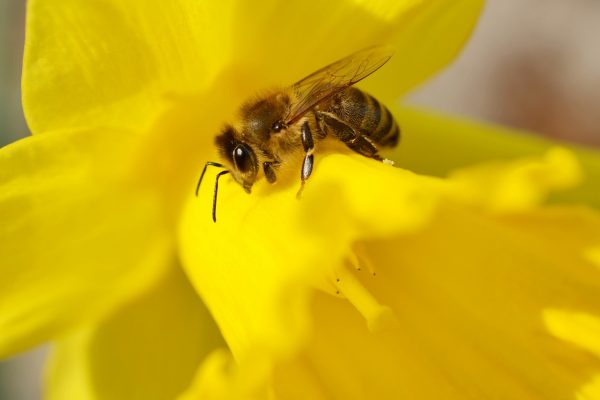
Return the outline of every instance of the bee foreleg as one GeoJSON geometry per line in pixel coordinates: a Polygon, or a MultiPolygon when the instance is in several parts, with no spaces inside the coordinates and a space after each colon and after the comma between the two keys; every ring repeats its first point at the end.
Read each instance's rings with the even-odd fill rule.
{"type": "Polygon", "coordinates": [[[301,136],[303,147],[305,154],[301,171],[301,186],[297,194],[298,198],[302,190],[305,182],[311,174],[313,169],[313,164],[314,158],[313,154],[314,148],[314,142],[312,134],[307,120],[301,127],[301,136]]]}

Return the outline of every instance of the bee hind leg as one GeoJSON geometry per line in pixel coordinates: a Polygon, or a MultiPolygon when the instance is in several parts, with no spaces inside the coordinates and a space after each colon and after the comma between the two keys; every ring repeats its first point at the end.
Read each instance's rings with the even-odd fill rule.
{"type": "Polygon", "coordinates": [[[362,135],[358,135],[357,137],[345,143],[349,148],[362,155],[382,162],[385,160],[378,154],[378,150],[375,146],[367,137],[362,135]]]}
{"type": "Polygon", "coordinates": [[[366,136],[356,132],[352,127],[337,117],[330,113],[321,113],[320,117],[328,130],[329,130],[341,141],[348,147],[354,151],[364,156],[375,159],[379,161],[385,161],[378,153],[378,150],[372,140],[366,136]]]}

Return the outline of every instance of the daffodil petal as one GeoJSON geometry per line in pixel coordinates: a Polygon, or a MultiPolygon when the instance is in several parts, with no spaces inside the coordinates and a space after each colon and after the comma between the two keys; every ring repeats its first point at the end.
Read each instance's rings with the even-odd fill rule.
{"type": "Polygon", "coordinates": [[[581,312],[552,309],[548,309],[543,313],[544,321],[550,332],[559,338],[572,343],[589,351],[600,358],[600,319],[596,316],[581,312]]]}
{"type": "MultiPolygon", "coordinates": [[[[579,348],[590,352],[600,359],[600,318],[596,315],[572,309],[564,309],[550,308],[544,311],[543,318],[547,329],[555,336],[579,348]]],[[[600,372],[596,370],[593,377],[589,379],[579,390],[576,397],[578,400],[595,399],[600,398],[600,372]]],[[[598,252],[598,248],[593,248],[585,253],[585,258],[597,267],[600,267],[600,258],[597,258],[598,252]]]]}
{"type": "Polygon", "coordinates": [[[96,1],[61,0],[50,3],[42,0],[31,0],[28,4],[26,41],[23,76],[23,100],[25,113],[31,132],[38,133],[59,129],[106,126],[134,129],[141,129],[150,124],[164,106],[168,96],[174,93],[186,93],[201,90],[211,83],[231,55],[229,23],[221,23],[231,19],[232,2],[201,2],[186,0],[169,2],[153,1],[96,1]]]}
{"type": "Polygon", "coordinates": [[[288,85],[336,60],[369,46],[385,44],[390,45],[395,49],[394,55],[388,63],[364,82],[364,87],[377,96],[391,102],[419,84],[448,64],[457,54],[468,38],[480,14],[483,4],[482,0],[436,1],[394,0],[369,1],[357,0],[334,0],[325,3],[315,0],[300,3],[275,0],[262,2],[260,6],[246,2],[239,2],[235,13],[236,19],[234,23],[236,62],[255,75],[255,90],[274,85],[288,85]]]}
{"type": "Polygon", "coordinates": [[[264,399],[273,398],[271,389],[264,384],[272,370],[272,359],[263,354],[256,354],[252,359],[252,363],[239,364],[232,358],[231,353],[222,348],[210,354],[198,370],[193,382],[185,393],[180,396],[177,400],[195,400],[200,399],[223,400],[250,399],[264,399]]]}
{"type": "MultiPolygon", "coordinates": [[[[318,287],[330,294],[345,296],[375,336],[390,329],[395,332],[386,343],[390,344],[405,324],[425,329],[402,338],[406,342],[437,328],[430,314],[454,329],[445,337],[438,332],[431,333],[431,351],[451,351],[444,348],[458,342],[446,367],[456,369],[452,381],[471,374],[478,378],[478,368],[511,382],[503,391],[510,398],[529,393],[493,365],[497,358],[509,363],[517,375],[537,384],[547,374],[563,374],[565,370],[525,373],[518,357],[507,359],[493,348],[524,350],[540,326],[541,312],[555,293],[585,287],[583,275],[594,289],[576,291],[569,299],[579,299],[578,306],[596,309],[597,269],[585,270],[585,252],[598,243],[598,216],[592,212],[567,209],[547,215],[533,212],[549,189],[574,185],[579,177],[571,154],[563,150],[552,150],[543,158],[510,163],[501,168],[478,167],[462,173],[460,178],[442,180],[414,174],[354,155],[322,154],[299,202],[295,199],[296,181],[282,180],[278,189],[261,182],[249,196],[234,182],[223,180],[220,186],[217,223],[213,223],[210,215],[212,192],[207,188],[187,205],[180,228],[182,259],[190,278],[212,312],[239,364],[251,363],[257,352],[272,356],[275,370],[278,362],[294,355],[319,327],[307,314],[309,287],[318,287]],[[390,236],[396,238],[367,253],[377,253],[367,265],[375,265],[373,282],[356,281],[343,272],[354,242],[364,240],[375,244],[390,236]],[[516,313],[516,306],[503,309],[502,293],[489,293],[485,272],[489,264],[491,279],[501,280],[501,291],[520,289],[511,300],[536,308],[538,328],[529,324],[523,332],[520,322],[533,324],[533,316],[524,322],[516,313]],[[484,171],[492,171],[490,180],[500,182],[500,187],[529,186],[526,201],[496,208],[493,194],[497,186],[478,183],[484,171]],[[549,292],[527,303],[532,287],[548,266],[548,279],[538,281],[549,292]],[[471,325],[490,336],[496,331],[503,335],[489,343],[477,335],[477,329],[464,333],[471,325]],[[494,311],[508,326],[490,323],[486,307],[494,311]],[[520,271],[523,287],[511,288],[511,274],[520,271]],[[481,281],[471,287],[467,276],[479,267],[481,281]],[[391,282],[380,277],[389,273],[395,277],[389,287],[373,289],[375,283],[391,282]],[[421,253],[430,253],[413,268],[407,254],[417,259],[421,253]],[[530,259],[525,246],[531,237],[535,257],[530,259]],[[561,178],[547,179],[563,167],[569,167],[561,178]],[[462,354],[475,366],[466,367],[457,361],[462,354]],[[422,289],[423,293],[407,301],[403,287],[409,296],[422,289]],[[570,239],[560,242],[560,234],[572,231],[570,239]],[[414,274],[424,281],[410,288],[414,274]],[[398,312],[412,305],[410,318],[398,312]],[[553,249],[551,261],[544,258],[549,249],[553,249]],[[450,265],[444,274],[433,272],[450,265]],[[490,295],[490,304],[478,298],[490,295]],[[439,310],[430,312],[432,301],[439,310]],[[530,179],[532,170],[539,179],[530,179]],[[462,190],[469,196],[456,196],[462,190]],[[448,300],[444,308],[437,303],[448,300]],[[571,263],[571,255],[580,257],[571,263]],[[479,300],[485,307],[476,308],[479,300]],[[578,262],[581,271],[573,269],[578,262]]],[[[439,387],[463,397],[465,389],[487,394],[486,384],[470,388],[466,380],[458,390],[449,381],[439,387]]],[[[529,368],[547,360],[542,350],[524,359],[529,368]]],[[[560,381],[560,389],[574,390],[584,383],[579,374],[575,382],[560,381]]],[[[410,366],[412,355],[432,358],[433,354],[407,351],[400,362],[410,366]]],[[[328,313],[332,330],[346,325],[328,313]]],[[[331,394],[331,387],[316,386],[313,393],[331,394]]],[[[404,347],[386,356],[391,364],[404,347]]],[[[429,374],[406,377],[422,383],[429,374]]],[[[447,381],[446,370],[435,372],[447,381]]],[[[433,368],[427,361],[422,367],[433,368]]],[[[381,347],[374,354],[385,353],[381,347]]]]}
{"type": "Polygon", "coordinates": [[[566,149],[557,147],[549,149],[542,158],[525,158],[510,162],[489,162],[473,167],[461,169],[452,172],[449,177],[454,186],[454,193],[461,198],[461,203],[482,205],[489,211],[503,213],[525,211],[542,204],[552,191],[570,189],[579,185],[582,179],[581,168],[574,154],[566,149]]]}
{"type": "Polygon", "coordinates": [[[153,286],[101,320],[58,342],[53,350],[48,367],[46,396],[49,400],[76,399],[107,399],[114,400],[125,399],[172,400],[185,390],[192,381],[196,369],[210,352],[223,345],[222,339],[210,315],[180,269],[175,266],[153,286]]]}
{"type": "Polygon", "coordinates": [[[275,392],[282,398],[302,398],[301,388],[321,394],[320,398],[434,398],[457,399],[471,398],[552,399],[574,398],[579,393],[591,393],[600,370],[600,359],[590,356],[599,352],[598,336],[600,308],[600,271],[586,261],[582,249],[600,240],[600,216],[591,210],[570,208],[546,209],[515,216],[493,216],[460,205],[444,205],[428,227],[419,232],[383,240],[373,239],[366,244],[366,253],[378,270],[375,278],[363,270],[355,274],[378,301],[392,309],[397,321],[380,332],[371,333],[350,304],[323,294],[317,294],[312,306],[314,332],[308,345],[295,359],[282,362],[275,371],[275,392]],[[565,308],[579,312],[555,311],[565,308]]]}
{"type": "MultiPolygon", "coordinates": [[[[439,176],[447,176],[451,171],[480,163],[488,163],[493,160],[502,161],[525,157],[539,156],[558,144],[530,132],[523,132],[491,124],[448,116],[412,107],[397,107],[392,107],[393,112],[403,131],[402,141],[389,157],[393,159],[397,165],[421,173],[439,176]]],[[[568,147],[575,155],[580,166],[582,183],[567,190],[557,192],[550,197],[554,201],[588,204],[600,209],[600,195],[598,195],[598,182],[600,182],[600,154],[597,150],[581,148],[566,142],[563,146],[568,147]]]]}
{"type": "MultiPolygon", "coordinates": [[[[429,78],[452,62],[468,39],[475,26],[484,5],[484,1],[474,0],[454,1],[410,1],[411,9],[394,21],[397,28],[387,40],[395,46],[397,50],[394,57],[390,60],[389,70],[375,75],[364,86],[375,95],[384,99],[391,105],[393,100],[397,100],[398,94],[404,94],[429,78]]],[[[369,4],[373,5],[382,2],[369,2],[360,0],[359,3],[369,4]]]]}
{"type": "Polygon", "coordinates": [[[381,1],[376,4],[355,0],[336,0],[325,3],[314,1],[299,3],[268,1],[257,5],[241,1],[203,2],[180,0],[170,2],[58,0],[51,4],[40,0],[28,2],[28,16],[23,78],[23,103],[30,129],[35,133],[75,127],[113,126],[132,129],[148,127],[165,107],[168,98],[177,95],[202,92],[219,76],[238,83],[240,93],[248,94],[273,86],[288,85],[331,62],[363,48],[377,44],[391,44],[398,52],[388,65],[369,79],[368,88],[390,101],[422,81],[447,64],[460,49],[472,30],[482,7],[482,0],[438,1],[381,1]]]}
{"type": "Polygon", "coordinates": [[[225,178],[220,185],[217,224],[211,218],[212,192],[208,185],[201,188],[199,198],[191,198],[184,212],[180,229],[181,254],[186,271],[213,314],[235,356],[240,359],[264,346],[264,351],[284,354],[295,348],[308,327],[306,318],[307,284],[311,282],[321,283],[334,273],[331,267],[340,265],[348,253],[348,244],[356,238],[417,229],[431,217],[436,200],[438,182],[356,156],[330,155],[320,159],[300,201],[296,199],[296,183],[281,181],[282,187],[274,189],[261,182],[252,195],[246,195],[238,184],[225,178]],[[374,216],[369,210],[381,210],[374,216]],[[396,188],[390,193],[389,186],[396,188]]]}
{"type": "Polygon", "coordinates": [[[149,192],[128,181],[128,159],[132,154],[133,134],[100,130],[92,132],[64,132],[60,134],[27,138],[0,149],[0,253],[4,255],[0,267],[0,355],[11,354],[49,339],[67,328],[88,318],[93,318],[102,310],[128,296],[132,295],[155,279],[166,266],[165,261],[171,251],[172,243],[167,237],[159,200],[149,192]]]}
{"type": "Polygon", "coordinates": [[[593,380],[582,388],[577,394],[576,399],[579,400],[594,400],[600,398],[600,374],[595,376],[593,380]]]}

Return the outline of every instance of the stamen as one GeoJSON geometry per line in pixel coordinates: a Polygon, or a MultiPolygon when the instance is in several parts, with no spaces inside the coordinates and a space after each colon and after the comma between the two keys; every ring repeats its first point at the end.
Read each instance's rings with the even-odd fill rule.
{"type": "Polygon", "coordinates": [[[340,292],[338,285],[340,279],[336,271],[331,271],[331,275],[328,276],[328,278],[316,284],[316,288],[326,293],[342,299],[346,299],[340,292]]]}
{"type": "Polygon", "coordinates": [[[358,271],[361,271],[361,264],[362,264],[357,255],[355,251],[351,251],[349,255],[348,256],[348,261],[353,268],[358,271]]]}
{"type": "Polygon", "coordinates": [[[375,332],[381,330],[395,320],[392,310],[388,307],[380,304],[353,274],[344,267],[338,272],[339,278],[335,284],[341,294],[345,296],[348,300],[363,316],[367,320],[367,325],[370,331],[375,332]]]}
{"type": "Polygon", "coordinates": [[[358,242],[353,245],[351,254],[348,257],[349,261],[356,269],[360,271],[361,267],[365,267],[371,275],[376,276],[375,268],[368,255],[365,248],[364,243],[358,242]]]}

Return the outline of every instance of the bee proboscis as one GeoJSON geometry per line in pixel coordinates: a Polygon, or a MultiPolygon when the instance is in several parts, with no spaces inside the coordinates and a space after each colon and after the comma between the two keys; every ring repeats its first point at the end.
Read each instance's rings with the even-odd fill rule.
{"type": "Polygon", "coordinates": [[[277,171],[295,154],[301,153],[304,157],[300,171],[301,184],[300,192],[313,169],[315,145],[327,137],[336,138],[358,154],[381,161],[386,161],[378,154],[378,147],[393,147],[399,142],[400,129],[389,110],[372,96],[352,86],[380,68],[391,58],[392,53],[389,47],[378,46],[362,50],[335,62],[307,76],[289,87],[275,91],[247,102],[240,109],[239,122],[235,125],[227,124],[216,138],[215,142],[223,163],[209,161],[205,164],[196,189],[196,196],[208,165],[226,169],[217,174],[214,188],[212,216],[216,223],[216,208],[219,177],[229,173],[249,194],[254,183],[263,175],[270,184],[277,180],[277,171]]]}

